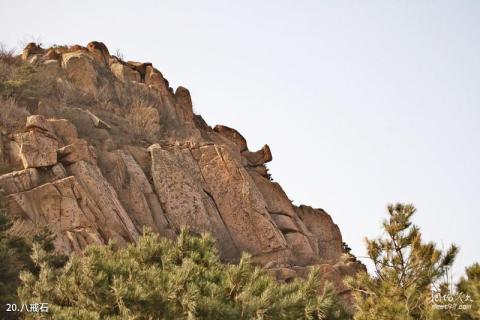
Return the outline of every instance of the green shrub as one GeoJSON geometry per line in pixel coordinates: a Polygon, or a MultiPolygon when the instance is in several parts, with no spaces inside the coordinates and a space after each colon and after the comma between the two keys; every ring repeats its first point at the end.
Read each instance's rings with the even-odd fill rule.
{"type": "Polygon", "coordinates": [[[40,269],[39,277],[27,271],[20,275],[24,283],[19,292],[23,302],[45,302],[49,304],[48,319],[241,319],[335,319],[343,316],[332,288],[327,286],[320,293],[320,276],[318,268],[312,271],[307,280],[288,283],[278,283],[259,268],[252,266],[249,256],[245,255],[237,265],[225,265],[220,262],[213,238],[208,235],[200,237],[191,236],[184,229],[176,240],[160,239],[158,235],[151,232],[145,232],[138,242],[117,250],[113,244],[102,246],[89,246],[83,254],[73,254],[63,268],[55,268],[44,262],[45,253],[37,245],[34,249],[34,258],[40,269]]]}
{"type": "Polygon", "coordinates": [[[37,81],[34,76],[36,72],[34,67],[28,63],[24,63],[17,67],[14,71],[10,77],[2,82],[1,90],[1,95],[8,97],[32,97],[37,95],[37,81]]]}

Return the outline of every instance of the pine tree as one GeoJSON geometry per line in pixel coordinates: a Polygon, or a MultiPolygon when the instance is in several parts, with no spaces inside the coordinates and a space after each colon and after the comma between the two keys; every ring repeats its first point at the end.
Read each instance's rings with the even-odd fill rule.
{"type": "Polygon", "coordinates": [[[444,253],[435,246],[434,242],[424,243],[419,228],[411,223],[411,219],[416,210],[412,205],[397,204],[388,206],[388,219],[384,221],[383,226],[386,236],[371,240],[366,239],[368,254],[375,268],[373,277],[366,273],[360,273],[357,277],[348,279],[348,284],[353,290],[356,300],[357,313],[354,318],[360,320],[375,319],[431,319],[431,286],[442,277],[454,260],[458,250],[454,244],[444,253]]]}
{"type": "Polygon", "coordinates": [[[19,305],[19,299],[17,295],[17,289],[20,284],[20,280],[19,276],[22,270],[38,275],[39,269],[34,263],[31,257],[32,251],[32,242],[45,252],[46,263],[58,267],[63,266],[66,260],[65,256],[54,253],[53,236],[46,226],[30,239],[14,235],[9,232],[13,224],[12,220],[8,216],[3,192],[0,189],[0,308],[0,319],[16,319],[21,315],[17,312],[7,312],[7,304],[14,304],[19,305]]]}
{"type": "MultiPolygon", "coordinates": [[[[338,304],[338,298],[330,286],[321,287],[319,269],[313,269],[306,281],[296,280],[290,283],[279,283],[251,264],[249,255],[244,255],[238,264],[221,264],[213,237],[206,235],[196,237],[183,230],[175,241],[160,238],[157,234],[148,231],[135,243],[123,248],[116,248],[113,244],[88,247],[83,254],[72,254],[64,267],[55,267],[45,262],[46,254],[42,248],[35,246],[33,256],[40,269],[38,277],[29,272],[22,273],[23,286],[19,290],[22,301],[41,301],[49,304],[49,315],[44,314],[45,319],[233,319],[339,319],[346,316],[338,304]]],[[[35,314],[36,320],[43,314],[35,314]]],[[[26,314],[27,319],[33,315],[26,314]]]]}
{"type": "Polygon", "coordinates": [[[476,263],[466,268],[466,279],[464,276],[457,285],[457,290],[461,293],[466,297],[467,297],[465,303],[471,305],[471,309],[464,310],[465,319],[480,319],[480,263],[476,263]]]}
{"type": "Polygon", "coordinates": [[[16,294],[16,289],[19,284],[19,270],[26,269],[33,271],[34,267],[30,257],[30,246],[23,238],[11,235],[8,232],[13,223],[7,218],[5,204],[5,199],[3,195],[3,191],[0,190],[0,308],[0,318],[5,319],[14,319],[19,315],[13,312],[6,312],[6,308],[7,304],[14,304],[18,303],[18,298],[16,294]]]}

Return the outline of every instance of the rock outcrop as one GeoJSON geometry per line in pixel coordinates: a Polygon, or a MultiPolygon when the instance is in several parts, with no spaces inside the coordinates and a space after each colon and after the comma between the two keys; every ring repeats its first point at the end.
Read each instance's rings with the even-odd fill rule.
{"type": "Polygon", "coordinates": [[[312,265],[321,265],[325,270],[325,276],[345,291],[340,279],[363,268],[359,263],[342,262],[342,238],[339,228],[325,211],[305,206],[294,206],[279,184],[271,180],[265,163],[272,161],[272,153],[268,145],[257,151],[250,151],[245,138],[236,130],[220,124],[211,129],[201,117],[193,112],[190,91],[180,86],[174,92],[162,74],[151,63],[127,62],[109,54],[107,47],[101,42],[91,42],[86,47],[78,46],[43,49],[34,44],[29,44],[21,57],[50,76],[58,77],[59,83],[67,82],[84,96],[89,94],[95,97],[104,93],[105,88],[111,88],[117,95],[99,106],[86,106],[69,105],[60,107],[54,101],[42,100],[36,109],[37,113],[27,118],[24,132],[12,132],[2,138],[2,154],[9,154],[10,172],[0,175],[0,188],[5,191],[9,215],[15,216],[14,231],[24,235],[34,234],[38,228],[47,224],[57,236],[55,243],[57,249],[64,253],[81,250],[89,244],[104,244],[113,239],[118,246],[134,241],[146,226],[166,237],[174,237],[184,225],[196,233],[209,232],[216,238],[222,258],[226,261],[237,261],[243,252],[251,253],[255,262],[262,265],[280,280],[288,281],[295,277],[304,277],[312,265]],[[143,139],[137,139],[130,134],[132,126],[138,126],[138,133],[145,129],[135,113],[143,108],[154,108],[162,130],[151,132],[143,139]],[[117,106],[112,102],[136,104],[136,100],[128,96],[128,90],[142,93],[139,98],[146,99],[138,108],[117,106]],[[127,98],[118,94],[122,89],[127,98]],[[56,64],[59,68],[54,70],[50,65],[56,64]]]}

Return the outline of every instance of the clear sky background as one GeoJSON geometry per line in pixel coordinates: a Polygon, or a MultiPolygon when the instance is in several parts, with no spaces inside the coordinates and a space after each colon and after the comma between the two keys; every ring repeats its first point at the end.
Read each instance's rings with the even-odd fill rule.
{"type": "Polygon", "coordinates": [[[223,124],[236,128],[247,138],[251,151],[268,142],[275,158],[269,165],[274,179],[280,183],[295,204],[307,204],[327,210],[341,229],[344,239],[358,256],[366,255],[362,238],[380,235],[380,223],[386,215],[386,204],[399,201],[414,203],[419,210],[414,220],[423,229],[424,237],[446,247],[453,242],[461,246],[453,276],[461,275],[465,266],[480,259],[480,1],[157,1],[8,1],[0,0],[0,41],[10,47],[20,48],[23,43],[39,39],[45,44],[86,44],[92,40],[104,41],[113,54],[118,48],[127,60],[150,61],[168,78],[173,88],[182,85],[190,89],[196,112],[201,114],[210,125],[223,124]]]}

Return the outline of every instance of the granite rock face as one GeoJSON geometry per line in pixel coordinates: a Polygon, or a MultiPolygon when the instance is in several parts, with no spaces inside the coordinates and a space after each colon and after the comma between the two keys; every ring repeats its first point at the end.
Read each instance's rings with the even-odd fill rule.
{"type": "MultiPolygon", "coordinates": [[[[6,193],[8,212],[15,217],[14,232],[29,236],[47,224],[57,236],[55,244],[58,250],[65,253],[81,250],[90,244],[104,244],[113,239],[119,246],[134,241],[146,227],[166,237],[175,237],[182,227],[189,227],[193,233],[210,232],[216,239],[223,260],[236,262],[244,251],[252,254],[254,262],[262,265],[281,281],[304,276],[312,265],[322,265],[326,276],[341,286],[340,277],[363,269],[360,264],[342,262],[342,238],[339,228],[325,211],[305,206],[294,206],[279,184],[271,180],[266,164],[274,159],[268,145],[257,151],[249,151],[246,139],[236,130],[220,124],[212,128],[193,110],[190,92],[182,87],[173,90],[161,72],[148,63],[125,61],[111,55],[102,42],[91,42],[86,46],[58,47],[47,50],[30,43],[21,56],[26,61],[34,61],[40,73],[44,64],[59,63],[58,81],[65,81],[83,95],[102,95],[108,87],[117,95],[101,108],[64,107],[55,113],[55,104],[43,100],[34,113],[26,119],[24,132],[2,133],[2,155],[8,153],[11,170],[0,176],[0,187],[6,193]],[[132,127],[139,124],[130,121],[126,110],[142,110],[142,108],[156,108],[161,129],[142,140],[132,137],[132,127]],[[114,105],[111,101],[126,101],[130,104],[139,104],[138,109],[114,105]]],[[[136,128],[139,133],[146,128],[136,128]]]]}

